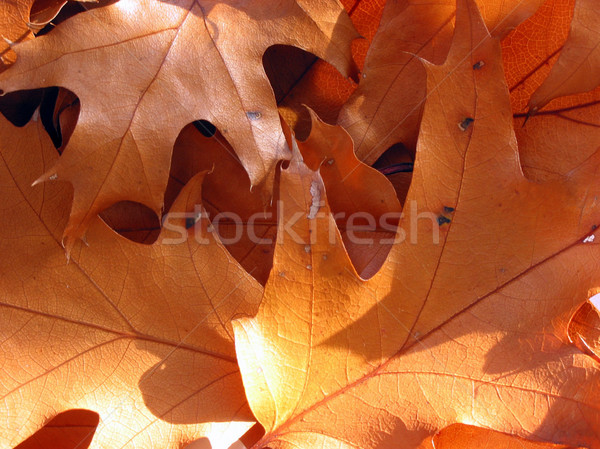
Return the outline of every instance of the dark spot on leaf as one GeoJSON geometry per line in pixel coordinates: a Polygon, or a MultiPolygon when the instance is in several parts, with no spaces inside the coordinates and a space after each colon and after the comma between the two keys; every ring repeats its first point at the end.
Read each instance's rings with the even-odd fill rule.
{"type": "Polygon", "coordinates": [[[263,115],[259,112],[257,111],[250,111],[246,113],[247,117],[251,120],[257,120],[263,115]]]}
{"type": "Polygon", "coordinates": [[[598,227],[598,225],[594,225],[596,224],[592,225],[592,231],[596,230],[598,227]]]}
{"type": "Polygon", "coordinates": [[[473,65],[473,69],[476,70],[481,69],[485,64],[485,62],[483,61],[479,61],[473,65]]]}
{"type": "Polygon", "coordinates": [[[14,125],[18,127],[25,126],[31,119],[35,111],[39,106],[43,96],[44,89],[35,89],[37,90],[19,91],[5,94],[0,100],[0,113],[14,125]]]}
{"type": "Polygon", "coordinates": [[[473,118],[467,117],[468,118],[464,118],[458,125],[458,126],[461,131],[466,131],[471,124],[472,122],[473,124],[474,120],[473,118]]]}
{"type": "Polygon", "coordinates": [[[185,221],[185,225],[186,229],[189,229],[195,226],[196,222],[196,219],[193,217],[187,217],[185,221]]]}
{"type": "Polygon", "coordinates": [[[450,219],[442,215],[441,215],[437,217],[437,221],[440,226],[447,223],[450,223],[451,221],[450,219]]]}
{"type": "Polygon", "coordinates": [[[444,206],[444,212],[447,213],[451,213],[455,211],[455,208],[446,206],[444,206]]]}

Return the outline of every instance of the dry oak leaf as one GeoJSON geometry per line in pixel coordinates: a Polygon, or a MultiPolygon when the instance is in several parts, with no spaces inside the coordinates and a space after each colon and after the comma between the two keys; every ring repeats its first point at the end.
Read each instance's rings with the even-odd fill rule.
{"type": "MultiPolygon", "coordinates": [[[[436,64],[442,63],[446,57],[451,39],[456,6],[456,0],[446,0],[433,2],[426,0],[394,0],[386,3],[379,29],[368,52],[359,86],[340,111],[338,123],[346,128],[355,141],[357,157],[368,164],[375,162],[384,151],[399,141],[411,149],[415,148],[426,91],[425,72],[419,59],[425,59],[436,64]]],[[[544,0],[477,0],[486,23],[494,36],[502,36],[535,12],[544,0]]]]}
{"type": "Polygon", "coordinates": [[[506,77],[510,92],[513,111],[517,113],[526,113],[528,104],[531,96],[547,77],[563,46],[568,36],[573,16],[575,0],[546,0],[534,15],[517,26],[507,37],[502,40],[502,54],[506,77]]]}
{"type": "Polygon", "coordinates": [[[568,37],[562,48],[558,59],[552,67],[549,75],[533,94],[528,104],[530,112],[535,113],[553,99],[562,96],[589,91],[600,85],[600,2],[593,0],[576,0],[574,13],[568,37]]]}
{"type": "Polygon", "coordinates": [[[145,204],[160,215],[174,141],[183,127],[194,120],[205,119],[217,126],[232,145],[248,172],[253,185],[264,182],[268,193],[275,162],[287,156],[288,150],[282,135],[275,100],[261,61],[264,52],[270,45],[283,44],[300,47],[330,62],[347,77],[356,71],[350,55],[350,43],[357,35],[346,13],[336,0],[284,0],[276,4],[255,0],[248,2],[224,2],[208,0],[122,0],[111,5],[82,13],[62,23],[47,35],[15,47],[18,61],[0,76],[0,89],[5,92],[57,85],[71,90],[80,98],[82,106],[78,124],[61,158],[40,180],[57,179],[70,181],[74,187],[74,201],[65,234],[67,249],[83,234],[88,224],[99,212],[117,201],[130,200],[145,204]]]}
{"type": "Polygon", "coordinates": [[[600,146],[600,87],[593,91],[555,99],[531,117],[527,112],[527,105],[532,94],[543,83],[557,58],[569,31],[574,1],[548,0],[531,18],[520,25],[502,42],[502,53],[507,81],[511,94],[511,102],[515,120],[515,130],[519,146],[522,167],[527,178],[536,181],[546,181],[552,179],[560,179],[589,159],[600,146]]]}
{"type": "Polygon", "coordinates": [[[331,242],[328,230],[335,225],[325,203],[316,214],[310,212],[317,200],[326,196],[318,176],[297,161],[281,174],[281,199],[287,204],[288,219],[300,211],[304,217],[286,230],[275,250],[274,267],[256,318],[234,321],[236,349],[249,404],[267,434],[254,448],[418,448],[440,430],[455,423],[467,423],[535,441],[600,449],[600,371],[596,361],[579,351],[566,337],[570,318],[587,297],[589,289],[600,285],[600,232],[583,242],[600,223],[599,153],[562,180],[539,184],[526,180],[521,171],[498,41],[489,36],[474,2],[461,0],[457,14],[457,31],[447,61],[441,66],[426,65],[429,93],[424,113],[413,179],[406,203],[415,202],[416,210],[407,207],[397,235],[407,237],[395,244],[381,270],[367,282],[356,276],[338,233],[331,242]],[[482,59],[486,64],[478,70],[472,67],[482,59]],[[409,235],[412,222],[418,231],[409,235]]]}
{"type": "MultiPolygon", "coordinates": [[[[0,447],[12,448],[59,413],[76,407],[98,412],[100,421],[91,448],[152,447],[179,448],[182,444],[201,437],[209,438],[214,447],[226,448],[252,425],[253,419],[247,405],[236,361],[230,321],[232,317],[254,313],[263,290],[234,260],[212,234],[197,230],[207,224],[201,221],[186,231],[186,220],[179,217],[181,232],[165,230],[153,246],[133,243],[115,233],[97,218],[91,223],[87,245],[76,245],[67,264],[61,242],[61,232],[67,219],[71,188],[63,182],[31,187],[31,181],[58,157],[39,120],[33,121],[24,128],[15,128],[0,116],[1,147],[0,174],[1,184],[0,249],[4,255],[0,265],[0,447]]],[[[187,185],[171,209],[180,213],[194,211],[202,183],[200,174],[187,185]]]]}
{"type": "Polygon", "coordinates": [[[335,218],[347,252],[357,272],[362,278],[369,278],[376,273],[385,259],[394,241],[395,233],[402,208],[393,187],[383,174],[371,167],[359,161],[355,155],[352,139],[342,127],[329,125],[320,120],[314,111],[308,109],[313,124],[309,136],[305,141],[297,142],[298,147],[307,166],[314,171],[319,171],[329,196],[329,205],[335,218]]]}

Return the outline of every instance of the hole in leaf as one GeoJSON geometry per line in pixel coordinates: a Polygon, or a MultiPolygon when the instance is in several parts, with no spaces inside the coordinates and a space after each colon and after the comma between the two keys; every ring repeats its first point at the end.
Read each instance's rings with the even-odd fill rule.
{"type": "Polygon", "coordinates": [[[138,243],[151,244],[155,242],[160,232],[160,223],[156,214],[149,208],[139,203],[128,201],[123,201],[115,204],[102,212],[100,216],[111,228],[124,237],[138,243]]]}
{"type": "Polygon", "coordinates": [[[45,89],[42,101],[40,107],[40,117],[43,124],[55,147],[55,148],[59,149],[62,142],[61,134],[58,126],[55,126],[53,117],[58,97],[59,89],[58,87],[50,87],[45,89]]]}
{"type": "Polygon", "coordinates": [[[61,152],[74,130],[80,111],[80,103],[78,97],[72,92],[66,89],[57,87],[49,87],[49,88],[19,91],[8,93],[0,98],[0,113],[15,126],[20,127],[25,126],[33,118],[40,119],[52,141],[55,147],[61,152]],[[39,107],[39,117],[34,115],[39,107]]]}
{"type": "Polygon", "coordinates": [[[47,423],[33,435],[15,447],[15,449],[46,449],[50,448],[71,449],[84,449],[89,447],[99,422],[99,415],[93,411],[82,409],[73,409],[58,414],[47,423]]]}
{"type": "MultiPolygon", "coordinates": [[[[335,123],[340,106],[334,103],[339,102],[337,92],[333,94],[317,94],[314,89],[314,80],[308,80],[311,70],[318,60],[316,56],[308,52],[294,47],[283,45],[275,45],[268,48],[263,55],[263,65],[268,78],[273,89],[280,113],[293,129],[297,139],[304,140],[308,137],[311,127],[311,116],[303,105],[307,104],[317,112],[322,119],[330,123],[335,123]],[[301,99],[295,98],[295,88],[304,82],[306,86],[305,94],[301,99]]],[[[338,75],[337,71],[332,70],[333,75],[338,75]]]]}
{"type": "Polygon", "coordinates": [[[203,136],[208,138],[214,136],[216,132],[216,128],[211,122],[204,120],[198,120],[194,122],[193,123],[193,124],[197,130],[201,132],[203,136]]]}
{"type": "Polygon", "coordinates": [[[404,205],[406,198],[412,179],[412,174],[414,166],[414,160],[413,156],[403,144],[398,143],[393,145],[382,154],[373,165],[373,167],[383,173],[393,185],[401,204],[404,205]]]}
{"type": "Polygon", "coordinates": [[[41,120],[53,143],[58,152],[62,153],[75,129],[80,111],[80,102],[77,96],[72,92],[66,89],[57,87],[52,87],[45,90],[43,99],[41,103],[40,112],[41,120]]]}
{"type": "Polygon", "coordinates": [[[45,89],[36,89],[34,90],[25,90],[8,93],[1,97],[0,98],[0,113],[15,126],[19,127],[23,127],[30,121],[35,111],[41,103],[45,89]]]}
{"type": "Polygon", "coordinates": [[[295,47],[283,45],[275,45],[268,48],[263,55],[263,66],[271,84],[278,104],[284,99],[318,59],[315,55],[295,47]]]}

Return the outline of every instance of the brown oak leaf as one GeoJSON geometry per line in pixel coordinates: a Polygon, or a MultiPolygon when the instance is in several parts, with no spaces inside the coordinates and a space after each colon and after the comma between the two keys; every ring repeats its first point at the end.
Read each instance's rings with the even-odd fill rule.
{"type": "Polygon", "coordinates": [[[600,283],[598,176],[600,172],[600,150],[565,178],[538,184],[527,180],[521,171],[507,86],[503,76],[499,42],[489,35],[473,0],[459,1],[456,31],[447,61],[441,66],[426,64],[428,93],[417,150],[413,180],[407,199],[417,207],[406,209],[397,234],[407,238],[395,244],[381,270],[366,282],[357,277],[337,232],[332,242],[329,230],[335,225],[326,203],[314,211],[315,200],[326,198],[321,179],[297,158],[281,175],[281,198],[288,206],[288,219],[298,212],[303,216],[282,238],[275,251],[274,267],[257,316],[234,321],[236,349],[250,406],[267,433],[254,448],[408,448],[431,447],[431,437],[452,424],[469,424],[538,442],[600,449],[599,370],[597,363],[569,341],[568,329],[572,316],[600,283]]]}
{"type": "MultiPolygon", "coordinates": [[[[426,0],[387,1],[378,31],[369,50],[360,83],[357,89],[341,109],[338,123],[346,128],[355,141],[357,157],[371,165],[386,150],[394,144],[400,142],[411,149],[415,148],[426,91],[425,72],[419,59],[424,59],[437,64],[443,62],[446,57],[451,39],[456,5],[456,0],[445,0],[432,3],[426,0]]],[[[478,0],[482,14],[493,36],[502,36],[535,12],[544,0],[478,0]]]]}
{"type": "Polygon", "coordinates": [[[36,115],[25,128],[15,128],[0,116],[0,174],[1,180],[0,249],[4,256],[0,262],[0,329],[0,447],[14,447],[59,413],[76,407],[99,413],[100,421],[91,448],[156,446],[178,448],[184,443],[202,437],[210,439],[214,447],[226,448],[250,427],[254,420],[247,406],[235,356],[230,320],[235,317],[253,314],[262,295],[262,287],[242,269],[208,229],[204,219],[195,221],[203,173],[193,178],[176,200],[169,215],[172,229],[164,229],[153,246],[134,243],[116,234],[99,219],[92,220],[86,244],[75,245],[68,264],[60,240],[67,217],[71,193],[67,183],[53,183],[31,188],[31,180],[54,163],[58,156],[36,115]]]}
{"type": "Polygon", "coordinates": [[[46,36],[15,46],[18,61],[0,75],[0,90],[6,92],[57,85],[69,89],[79,97],[82,105],[78,124],[61,158],[39,180],[65,179],[74,185],[74,200],[64,239],[69,250],[98,212],[119,201],[130,200],[144,204],[160,215],[169,172],[173,144],[182,128],[195,119],[210,120],[232,144],[255,186],[264,182],[269,194],[276,161],[288,157],[273,93],[262,65],[263,52],[271,45],[284,44],[300,47],[332,63],[346,76],[354,75],[355,69],[350,53],[350,42],[358,36],[343,8],[334,0],[286,0],[275,5],[257,0],[243,3],[226,3],[209,0],[199,1],[122,0],[111,5],[82,13],[62,23],[46,36]]]}
{"type": "Polygon", "coordinates": [[[511,102],[515,120],[515,128],[524,173],[530,180],[539,181],[563,178],[590,158],[600,145],[600,87],[590,92],[556,98],[532,115],[527,112],[530,97],[547,77],[558,58],[564,42],[568,34],[573,11],[574,1],[548,0],[531,18],[520,25],[502,42],[504,68],[511,95],[511,102]]]}
{"type": "Polygon", "coordinates": [[[354,147],[351,137],[342,127],[329,125],[320,120],[313,110],[309,110],[312,121],[311,133],[305,141],[296,143],[307,166],[314,171],[319,171],[329,196],[329,205],[335,218],[348,254],[357,272],[362,278],[368,278],[377,272],[387,255],[394,241],[395,233],[402,209],[393,187],[382,173],[358,160],[354,153],[354,147]]]}
{"type": "Polygon", "coordinates": [[[548,76],[533,94],[528,105],[531,113],[535,113],[553,99],[562,96],[591,91],[600,84],[600,3],[594,0],[576,0],[574,14],[571,22],[569,35],[562,48],[558,59],[554,64],[548,76]]]}

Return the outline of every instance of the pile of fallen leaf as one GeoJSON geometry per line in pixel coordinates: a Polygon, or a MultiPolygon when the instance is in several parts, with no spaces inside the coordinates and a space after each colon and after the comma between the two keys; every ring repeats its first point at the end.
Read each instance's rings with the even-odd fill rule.
{"type": "Polygon", "coordinates": [[[279,1],[145,0],[3,0],[0,4],[0,280],[0,448],[193,448],[329,449],[600,448],[600,321],[593,298],[600,290],[600,13],[598,0],[283,0],[279,1]],[[355,216],[373,218],[376,226],[356,226],[355,216]]]}

